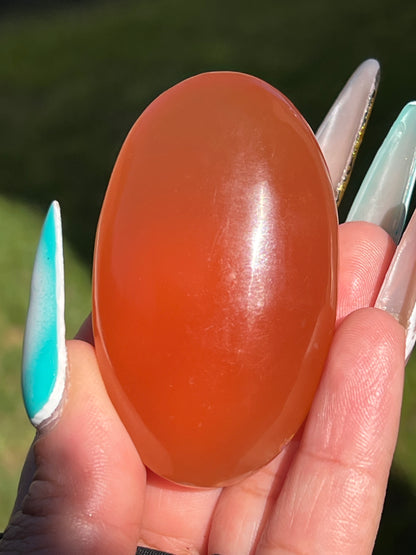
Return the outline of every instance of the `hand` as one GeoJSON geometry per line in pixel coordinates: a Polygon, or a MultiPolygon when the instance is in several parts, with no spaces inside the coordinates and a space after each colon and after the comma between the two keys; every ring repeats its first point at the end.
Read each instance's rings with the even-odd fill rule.
{"type": "Polygon", "coordinates": [[[76,340],[67,342],[68,372],[64,400],[53,414],[52,420],[42,421],[24,467],[16,505],[0,546],[0,552],[85,553],[134,553],[138,544],[177,553],[243,554],[247,553],[371,553],[378,526],[399,423],[405,356],[405,330],[393,317],[383,311],[372,308],[395,250],[394,243],[386,232],[372,224],[359,222],[340,225],[340,251],[338,323],[322,379],[304,427],[276,459],[239,484],[224,489],[194,490],[174,485],[147,471],[108,398],[99,373],[93,346],[87,342],[91,335],[88,322],[76,340]]]}
{"type": "Polygon", "coordinates": [[[24,470],[19,498],[2,546],[16,552],[29,549],[53,553],[134,553],[136,544],[147,545],[175,553],[220,553],[224,554],[261,553],[299,552],[334,553],[370,553],[376,535],[399,424],[404,364],[404,329],[389,315],[376,309],[360,308],[372,305],[394,250],[393,243],[384,231],[370,224],[353,223],[340,226],[339,325],[335,334],[324,375],[304,428],[275,460],[239,484],[222,490],[192,490],[173,485],[145,470],[133,445],[111,404],[102,383],[93,348],[90,344],[78,340],[68,341],[69,381],[66,401],[59,419],[54,426],[39,433],[33,445],[24,470]]]}

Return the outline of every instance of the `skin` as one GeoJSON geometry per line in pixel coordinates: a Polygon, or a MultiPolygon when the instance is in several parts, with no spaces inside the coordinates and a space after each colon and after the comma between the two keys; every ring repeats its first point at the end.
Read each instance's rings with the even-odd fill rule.
{"type": "Polygon", "coordinates": [[[371,554],[379,524],[389,472],[398,432],[404,373],[404,330],[389,314],[370,307],[374,301],[394,251],[394,244],[384,231],[371,224],[351,223],[340,226],[339,299],[337,327],[322,379],[305,425],[281,454],[264,468],[238,484],[224,489],[192,490],[173,485],[147,472],[107,396],[98,370],[88,322],[82,327],[78,340],[68,341],[69,379],[66,397],[58,417],[38,432],[27,459],[15,508],[0,547],[0,552],[133,554],[138,544],[176,553],[243,554],[371,554]]]}

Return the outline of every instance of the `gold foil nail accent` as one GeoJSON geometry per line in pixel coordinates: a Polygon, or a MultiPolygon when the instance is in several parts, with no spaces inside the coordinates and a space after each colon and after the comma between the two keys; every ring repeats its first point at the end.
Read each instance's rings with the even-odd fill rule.
{"type": "Polygon", "coordinates": [[[326,160],[331,178],[335,198],[338,206],[341,200],[350,179],[351,174],[374,103],[380,77],[380,66],[376,60],[371,59],[364,62],[357,68],[341,91],[316,133],[316,137],[326,160]]]}
{"type": "Polygon", "coordinates": [[[366,109],[363,115],[362,122],[355,139],[351,155],[342,175],[341,179],[335,187],[335,198],[338,207],[340,205],[342,198],[349,183],[353,167],[364,136],[365,131],[373,108],[380,78],[380,73],[378,71],[374,85],[374,89],[370,92],[366,109]]]}

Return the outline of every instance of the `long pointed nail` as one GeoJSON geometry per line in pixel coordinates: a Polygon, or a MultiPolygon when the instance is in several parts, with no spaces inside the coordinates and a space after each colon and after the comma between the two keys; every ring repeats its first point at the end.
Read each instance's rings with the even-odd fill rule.
{"type": "Polygon", "coordinates": [[[396,243],[399,241],[406,219],[416,176],[416,102],[411,102],[404,107],[385,139],[366,175],[347,217],[347,221],[354,221],[361,220],[374,223],[382,227],[392,236],[396,243]]]}
{"type": "Polygon", "coordinates": [[[374,102],[378,86],[380,74],[380,66],[376,60],[370,59],[361,64],[353,74],[339,95],[316,133],[316,137],[326,160],[333,185],[335,198],[339,205],[349,181],[351,173],[366,127],[374,102]]]}
{"type": "Polygon", "coordinates": [[[29,418],[37,428],[54,414],[62,399],[65,387],[66,371],[65,325],[64,320],[64,278],[61,221],[59,204],[55,200],[50,207],[43,226],[33,269],[30,300],[26,325],[23,350],[22,387],[24,402],[29,418]]]}
{"type": "Polygon", "coordinates": [[[410,221],[397,248],[375,303],[375,307],[386,311],[393,315],[404,327],[406,331],[406,360],[408,359],[415,344],[416,338],[416,220],[416,211],[410,221]]]}

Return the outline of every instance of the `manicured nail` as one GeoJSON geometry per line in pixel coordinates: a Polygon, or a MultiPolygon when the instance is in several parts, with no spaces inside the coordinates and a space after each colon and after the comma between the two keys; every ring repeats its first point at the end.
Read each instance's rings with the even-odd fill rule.
{"type": "Polygon", "coordinates": [[[347,221],[366,221],[374,223],[384,228],[397,243],[402,233],[406,219],[416,176],[416,102],[411,102],[404,107],[388,134],[372,163],[366,175],[347,217],[347,221]]]}
{"type": "Polygon", "coordinates": [[[37,428],[54,414],[62,399],[65,385],[66,371],[65,325],[64,320],[64,277],[61,220],[59,204],[55,200],[50,207],[43,226],[35,260],[32,278],[30,299],[23,348],[22,386],[24,402],[29,418],[37,428]]]}
{"type": "Polygon", "coordinates": [[[374,223],[382,227],[393,237],[394,241],[398,243],[405,224],[416,176],[416,102],[410,102],[401,111],[376,155],[359,190],[347,217],[347,221],[365,221],[374,223]]]}
{"type": "Polygon", "coordinates": [[[386,311],[393,315],[403,326],[406,331],[406,361],[409,357],[416,342],[416,211],[412,217],[397,248],[375,303],[375,307],[386,311]]]}
{"type": "Polygon", "coordinates": [[[370,59],[361,64],[353,74],[339,95],[316,133],[316,137],[326,160],[333,185],[335,198],[339,205],[349,181],[351,173],[367,124],[374,102],[379,82],[380,70],[379,64],[376,60],[370,59]]]}

